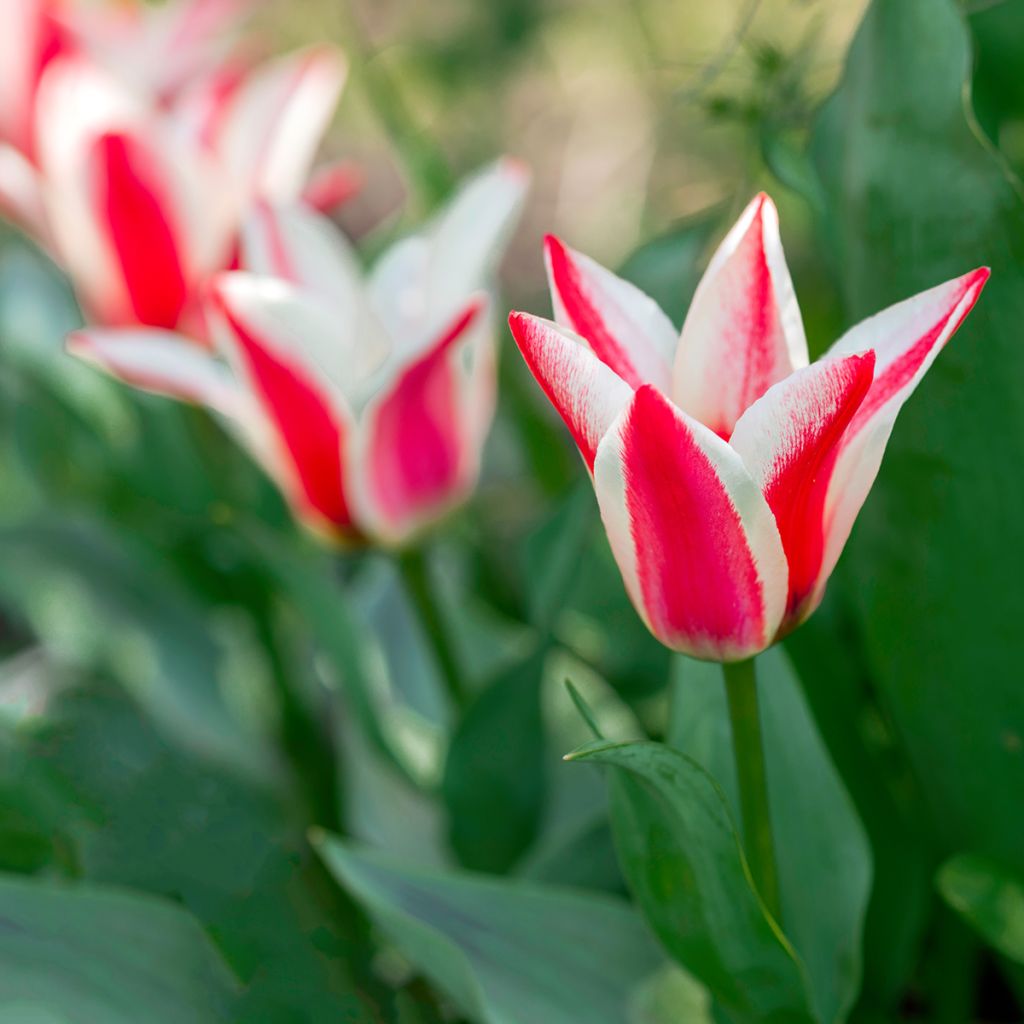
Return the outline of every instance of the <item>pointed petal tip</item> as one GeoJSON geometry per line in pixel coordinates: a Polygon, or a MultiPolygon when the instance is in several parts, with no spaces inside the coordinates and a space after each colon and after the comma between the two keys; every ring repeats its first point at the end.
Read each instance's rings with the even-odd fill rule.
{"type": "Polygon", "coordinates": [[[524,182],[529,180],[532,176],[532,170],[529,164],[524,160],[518,157],[511,155],[505,155],[499,159],[499,165],[502,171],[511,178],[524,182]]]}
{"type": "Polygon", "coordinates": [[[991,268],[987,266],[981,266],[970,272],[967,277],[971,286],[976,287],[979,293],[987,283],[991,275],[991,268]]]}
{"type": "Polygon", "coordinates": [[[532,314],[525,312],[512,310],[509,314],[508,322],[511,332],[518,343],[522,334],[528,330],[530,325],[539,319],[532,314]]]}
{"type": "Polygon", "coordinates": [[[545,254],[549,258],[553,255],[564,257],[567,251],[567,247],[563,241],[556,235],[552,233],[546,233],[543,237],[543,246],[545,254]]]}

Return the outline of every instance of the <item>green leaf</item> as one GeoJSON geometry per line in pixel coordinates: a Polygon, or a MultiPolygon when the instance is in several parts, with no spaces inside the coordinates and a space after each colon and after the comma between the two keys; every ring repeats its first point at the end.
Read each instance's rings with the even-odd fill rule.
{"type": "Polygon", "coordinates": [[[832,242],[849,317],[854,321],[906,296],[986,263],[992,267],[992,280],[961,331],[943,351],[896,424],[881,472],[841,564],[876,680],[947,842],[1011,863],[1024,863],[1024,815],[1006,813],[1024,793],[1024,688],[1020,684],[1019,552],[1024,551],[1024,487],[1002,485],[1009,467],[1024,465],[1024,349],[1020,338],[1024,312],[1024,206],[1019,185],[977,133],[964,110],[971,46],[961,14],[952,0],[874,0],[856,37],[839,90],[829,103],[815,134],[814,151],[828,195],[828,216],[823,228],[832,242]]]}
{"type": "Polygon", "coordinates": [[[1000,954],[1024,966],[1024,879],[1019,874],[985,858],[963,853],[946,862],[937,876],[937,885],[946,902],[980,933],[987,943],[1000,954]]]}
{"type": "Polygon", "coordinates": [[[571,759],[606,764],[614,768],[611,778],[612,817],[619,857],[633,893],[651,926],[676,961],[708,988],[717,1001],[740,1021],[792,1023],[814,1021],[805,969],[784,935],[770,918],[755,890],[722,792],[699,763],[671,748],[651,741],[620,744],[596,742],[575,753],[571,759]]]}
{"type": "Polygon", "coordinates": [[[135,1024],[142,1020],[156,1024],[207,1024],[235,1021],[237,984],[194,919],[180,908],[158,899],[98,887],[61,885],[0,876],[0,1018],[23,1021],[54,1020],[78,1024],[135,1024]]]}
{"type": "MultiPolygon", "coordinates": [[[[783,924],[787,935],[807,968],[818,1017],[827,1022],[843,1020],[858,994],[861,976],[861,942],[864,917],[871,888],[871,851],[857,814],[824,746],[791,667],[782,649],[774,648],[757,658],[758,686],[772,822],[777,853],[783,924]]],[[[670,739],[673,745],[696,760],[723,786],[736,821],[739,814],[729,715],[720,665],[683,659],[675,685],[670,739]]]]}
{"type": "Polygon", "coordinates": [[[123,695],[98,688],[68,693],[52,707],[50,720],[25,737],[28,757],[46,762],[66,793],[62,842],[73,850],[76,867],[89,881],[120,885],[179,900],[208,928],[234,972],[248,987],[236,1020],[245,1024],[329,1024],[341,1020],[364,1024],[373,1019],[360,989],[368,975],[369,944],[360,915],[339,894],[307,846],[298,826],[277,797],[225,772],[222,765],[201,762],[169,744],[123,695]]]}
{"type": "Polygon", "coordinates": [[[545,746],[541,704],[545,651],[541,648],[503,673],[484,690],[463,716],[451,740],[441,789],[449,815],[449,839],[461,863],[471,869],[502,874],[512,867],[534,840],[543,814],[545,795],[545,746]]]}
{"type": "Polygon", "coordinates": [[[634,989],[665,962],[642,922],[623,901],[608,896],[459,873],[430,872],[407,866],[379,853],[354,849],[336,838],[320,834],[315,844],[338,881],[357,899],[410,962],[432,979],[475,1024],[622,1024],[634,989]]]}

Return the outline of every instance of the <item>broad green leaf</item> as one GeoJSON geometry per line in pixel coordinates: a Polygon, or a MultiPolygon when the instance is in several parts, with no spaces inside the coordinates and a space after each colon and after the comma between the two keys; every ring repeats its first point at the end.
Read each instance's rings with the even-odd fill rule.
{"type": "Polygon", "coordinates": [[[1007,958],[1024,965],[1024,876],[979,856],[961,854],[946,862],[937,876],[937,885],[946,902],[977,930],[991,947],[1007,958]]]}
{"type": "MultiPolygon", "coordinates": [[[[807,968],[819,1019],[830,1022],[844,1019],[858,992],[861,978],[861,943],[863,922],[871,887],[871,851],[857,814],[822,742],[786,655],[776,648],[759,656],[756,663],[772,821],[777,853],[783,928],[807,968]]],[[[728,709],[720,665],[683,659],[674,688],[671,743],[706,768],[727,793],[735,820],[740,820],[728,709]]]]}
{"type": "Polygon", "coordinates": [[[710,999],[706,990],[698,982],[676,965],[669,965],[646,981],[636,993],[629,1016],[628,1024],[706,1024],[712,1024],[713,1019],[710,999]]]}
{"type": "Polygon", "coordinates": [[[642,922],[624,902],[610,896],[461,873],[444,873],[411,867],[377,852],[354,849],[335,837],[321,835],[315,843],[334,876],[364,907],[404,956],[438,985],[475,1024],[622,1024],[636,988],[665,962],[642,922]]]}
{"type": "Polygon", "coordinates": [[[474,701],[463,716],[451,740],[441,789],[449,815],[449,838],[461,864],[469,868],[494,873],[508,872],[536,837],[544,809],[546,772],[544,731],[541,710],[541,690],[544,672],[545,650],[539,647],[532,655],[503,672],[474,701]]]}
{"type": "Polygon", "coordinates": [[[618,743],[596,742],[574,753],[571,759],[608,765],[614,769],[611,776],[612,818],[620,860],[635,897],[657,936],[679,964],[705,985],[717,1001],[739,1021],[793,1023],[815,1021],[805,968],[755,892],[724,795],[709,774],[694,760],[665,745],[649,742],[618,743]]]}
{"type": "Polygon", "coordinates": [[[282,1024],[300,1019],[304,1024],[367,1023],[373,1019],[361,990],[368,977],[369,942],[360,915],[339,894],[308,848],[289,807],[273,795],[171,746],[124,696],[98,688],[66,694],[52,709],[49,720],[25,738],[27,756],[46,763],[67,796],[60,840],[82,876],[91,881],[125,886],[180,901],[203,923],[247,989],[233,1024],[282,1024]]]}
{"type": "Polygon", "coordinates": [[[964,107],[971,49],[963,18],[953,0],[874,0],[854,41],[840,86],[815,131],[814,152],[829,202],[823,232],[830,241],[850,321],[855,321],[909,295],[981,265],[992,266],[992,279],[965,325],[944,350],[895,425],[881,472],[841,564],[874,675],[946,841],[1012,863],[1024,863],[1024,815],[1006,813],[1024,793],[1024,687],[1020,686],[1019,557],[1024,548],[1024,492],[1006,468],[1024,465],[1024,345],[1024,201],[1018,184],[975,130],[964,107]]]}
{"type": "Polygon", "coordinates": [[[195,920],[181,908],[155,898],[92,886],[70,886],[0,875],[0,1019],[67,1021],[74,1024],[136,1024],[143,1020],[157,1024],[226,1024],[236,1020],[238,985],[195,920]]]}
{"type": "Polygon", "coordinates": [[[868,835],[874,869],[862,943],[864,967],[860,1008],[873,1007],[883,1014],[895,1012],[916,968],[935,899],[931,879],[936,863],[936,839],[918,783],[906,756],[868,683],[870,678],[840,587],[833,587],[812,619],[786,640],[786,652],[791,656],[816,723],[868,835]]]}

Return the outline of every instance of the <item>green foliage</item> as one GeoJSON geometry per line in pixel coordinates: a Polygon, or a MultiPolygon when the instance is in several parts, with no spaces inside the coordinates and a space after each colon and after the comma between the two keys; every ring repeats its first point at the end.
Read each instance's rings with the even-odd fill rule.
{"type": "Polygon", "coordinates": [[[607,896],[465,874],[433,872],[397,862],[383,854],[355,849],[335,837],[320,836],[316,845],[329,868],[413,966],[430,977],[470,1019],[487,1024],[573,1024],[581,1020],[602,1024],[620,1024],[629,1019],[630,1006],[639,987],[664,962],[642,923],[623,901],[607,896]]]}
{"type": "MultiPolygon", "coordinates": [[[[871,886],[871,850],[855,811],[816,728],[791,667],[782,651],[775,648],[756,659],[771,816],[778,857],[782,923],[787,935],[806,966],[818,1018],[824,1021],[844,1020],[860,988],[862,924],[871,886]]],[[[740,820],[727,704],[720,666],[683,659],[674,685],[670,742],[712,774],[726,793],[734,820],[740,820]]]]}
{"type": "Polygon", "coordinates": [[[969,854],[961,854],[946,862],[938,874],[937,884],[946,902],[963,916],[997,952],[1019,964],[1024,965],[1024,881],[1019,874],[987,859],[969,854]]]}
{"type": "Polygon", "coordinates": [[[992,266],[992,282],[969,321],[941,355],[896,425],[881,473],[844,558],[844,577],[873,673],[946,841],[1016,863],[1024,861],[1024,818],[1003,813],[1024,789],[1021,725],[1024,720],[1024,691],[1011,667],[1019,660],[1016,553],[1024,550],[1024,489],[1005,485],[1007,467],[1024,464],[1024,403],[1018,383],[1024,374],[1020,327],[1024,311],[1024,200],[1005,168],[973,130],[964,107],[970,40],[954,3],[931,0],[875,0],[853,45],[842,83],[815,131],[815,153],[829,201],[823,231],[830,242],[850,320],[856,320],[908,295],[983,264],[992,266]]]}
{"type": "Polygon", "coordinates": [[[143,1018],[156,1024],[226,1024],[237,1019],[237,984],[196,921],[186,912],[165,901],[102,887],[68,885],[0,876],[0,1020],[85,1024],[133,1024],[143,1018]]]}
{"type": "Polygon", "coordinates": [[[469,868],[497,873],[508,871],[535,838],[540,824],[545,796],[546,773],[544,731],[541,708],[541,690],[545,650],[541,649],[501,674],[471,705],[452,736],[445,767],[442,790],[449,817],[449,839],[461,863],[469,868]]]}
{"type": "Polygon", "coordinates": [[[755,891],[723,793],[704,769],[690,758],[664,745],[640,742],[621,744],[598,741],[572,754],[572,759],[612,765],[611,812],[620,859],[634,896],[664,946],[681,966],[703,982],[726,1011],[739,1021],[806,1022],[815,1021],[806,970],[755,891]]]}

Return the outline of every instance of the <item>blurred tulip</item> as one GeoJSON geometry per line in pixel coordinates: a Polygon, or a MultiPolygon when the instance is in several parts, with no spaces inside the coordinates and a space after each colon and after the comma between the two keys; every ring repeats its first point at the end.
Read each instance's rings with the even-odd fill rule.
{"type": "Polygon", "coordinates": [[[216,71],[229,56],[236,43],[240,23],[254,5],[254,0],[173,0],[155,5],[139,0],[108,0],[102,3],[62,2],[51,1],[59,21],[84,54],[142,95],[159,103],[171,103],[180,91],[201,77],[216,71]]]}
{"type": "Polygon", "coordinates": [[[182,331],[202,343],[208,338],[199,307],[202,289],[211,276],[233,265],[241,222],[256,200],[296,201],[304,190],[318,142],[329,120],[346,73],[343,61],[335,51],[317,47],[232,76],[231,88],[221,88],[210,78],[189,91],[173,109],[158,109],[81,54],[52,60],[42,75],[36,100],[37,155],[34,167],[22,166],[19,220],[29,228],[70,276],[89,320],[105,326],[142,325],[182,331]]]}
{"type": "Polygon", "coordinates": [[[545,245],[556,324],[524,313],[511,314],[511,330],[530,369],[568,426],[590,471],[609,540],[632,601],[651,632],[668,647],[710,660],[733,661],[752,656],[798,625],[815,609],[879,468],[897,413],[977,299],[989,274],[982,268],[902,302],[852,328],[818,361],[810,365],[803,325],[780,242],[776,207],[763,194],[753,201],[719,247],[697,289],[680,335],[650,297],[553,237],[545,245]]]}
{"type": "Polygon", "coordinates": [[[365,278],[351,249],[334,226],[307,207],[260,204],[242,234],[242,269],[218,277],[208,306],[224,363],[181,336],[162,330],[84,330],[70,338],[69,350],[137,387],[208,406],[220,414],[281,488],[301,520],[324,537],[398,545],[461,502],[476,483],[482,449],[494,412],[496,364],[488,293],[492,275],[520,208],[529,177],[522,165],[505,159],[471,179],[424,230],[393,245],[365,278]]]}

